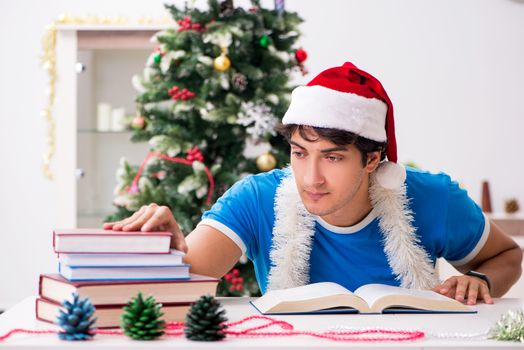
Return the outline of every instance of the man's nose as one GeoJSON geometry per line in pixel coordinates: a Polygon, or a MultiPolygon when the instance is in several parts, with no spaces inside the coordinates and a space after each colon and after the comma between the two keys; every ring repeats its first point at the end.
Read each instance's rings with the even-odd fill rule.
{"type": "Polygon", "coordinates": [[[325,181],[321,167],[318,161],[312,160],[308,162],[304,176],[304,185],[307,187],[315,187],[323,184],[325,181]]]}

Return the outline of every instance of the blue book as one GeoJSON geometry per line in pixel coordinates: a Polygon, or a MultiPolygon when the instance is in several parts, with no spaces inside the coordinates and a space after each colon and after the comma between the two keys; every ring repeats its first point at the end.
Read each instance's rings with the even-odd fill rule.
{"type": "Polygon", "coordinates": [[[362,286],[353,292],[333,282],[321,282],[293,288],[270,291],[251,303],[260,313],[269,315],[282,314],[309,314],[342,313],[379,314],[386,313],[477,313],[473,309],[455,300],[429,290],[416,290],[380,284],[370,284],[362,286]]]}
{"type": "Polygon", "coordinates": [[[59,273],[65,278],[70,281],[88,281],[111,280],[127,280],[131,281],[136,280],[190,280],[189,268],[191,266],[187,264],[171,265],[164,265],[136,266],[138,265],[120,266],[111,265],[103,266],[71,266],[59,262],[59,273]]]}

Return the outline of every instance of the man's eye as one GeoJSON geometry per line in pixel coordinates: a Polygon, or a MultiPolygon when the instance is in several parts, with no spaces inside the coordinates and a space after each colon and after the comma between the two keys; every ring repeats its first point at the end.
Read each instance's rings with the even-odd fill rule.
{"type": "Polygon", "coordinates": [[[297,151],[292,151],[292,155],[297,158],[302,158],[304,156],[303,152],[297,151]]]}
{"type": "Polygon", "coordinates": [[[337,162],[343,159],[339,156],[335,156],[331,155],[326,157],[330,162],[337,162]]]}

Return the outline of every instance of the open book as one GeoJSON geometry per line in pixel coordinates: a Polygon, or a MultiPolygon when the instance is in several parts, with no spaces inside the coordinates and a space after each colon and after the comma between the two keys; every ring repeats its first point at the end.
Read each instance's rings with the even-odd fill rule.
{"type": "Polygon", "coordinates": [[[399,287],[379,284],[370,284],[362,286],[353,292],[335,283],[329,282],[321,282],[294,288],[270,291],[252,303],[254,307],[264,314],[320,313],[417,313],[421,312],[430,313],[472,313],[476,312],[460,302],[432,291],[407,289],[399,287]]]}

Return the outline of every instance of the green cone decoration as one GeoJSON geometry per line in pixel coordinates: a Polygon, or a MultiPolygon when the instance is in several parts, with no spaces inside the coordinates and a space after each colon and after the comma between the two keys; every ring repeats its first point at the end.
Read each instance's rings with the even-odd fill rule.
{"type": "Polygon", "coordinates": [[[62,304],[65,310],[61,309],[57,318],[57,324],[64,330],[58,333],[59,338],[63,340],[89,340],[94,336],[94,332],[92,332],[92,326],[97,319],[93,317],[95,309],[88,298],[80,299],[78,294],[73,293],[73,302],[66,300],[62,304]]]}
{"type": "Polygon", "coordinates": [[[221,309],[221,305],[215,298],[210,295],[204,295],[199,298],[191,307],[186,317],[185,327],[184,331],[187,339],[198,341],[216,341],[221,340],[226,336],[224,331],[227,327],[224,323],[228,320],[225,316],[225,310],[221,309]]]}
{"type": "Polygon", "coordinates": [[[510,310],[506,313],[502,315],[499,321],[490,329],[489,336],[490,339],[495,339],[501,341],[508,341],[519,342],[524,343],[524,309],[517,309],[515,310],[510,310]]]}
{"type": "Polygon", "coordinates": [[[131,299],[125,307],[121,319],[121,327],[125,335],[136,340],[153,340],[163,335],[166,326],[165,321],[160,317],[164,314],[160,311],[162,305],[156,302],[154,298],[150,296],[145,299],[143,298],[142,293],[138,293],[137,297],[131,299]]]}

